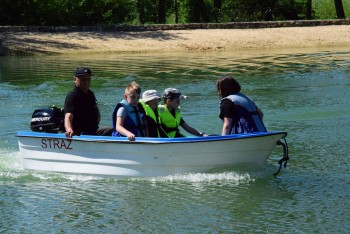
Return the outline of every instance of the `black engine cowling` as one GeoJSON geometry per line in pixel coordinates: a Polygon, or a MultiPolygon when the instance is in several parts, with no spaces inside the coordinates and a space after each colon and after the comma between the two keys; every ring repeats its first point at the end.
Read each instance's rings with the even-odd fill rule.
{"type": "Polygon", "coordinates": [[[53,133],[62,132],[64,131],[64,110],[55,106],[54,106],[47,108],[43,108],[37,109],[33,112],[30,126],[32,131],[41,132],[53,133]]]}

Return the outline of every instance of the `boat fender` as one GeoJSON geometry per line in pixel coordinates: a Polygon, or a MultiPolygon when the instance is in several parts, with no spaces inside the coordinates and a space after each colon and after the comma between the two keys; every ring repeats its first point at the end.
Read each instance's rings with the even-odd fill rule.
{"type": "Polygon", "coordinates": [[[276,176],[280,171],[283,163],[284,161],[284,165],[285,169],[287,167],[287,163],[289,159],[288,145],[286,140],[284,137],[284,143],[280,140],[277,141],[277,145],[282,145],[284,152],[284,153],[283,157],[279,160],[278,165],[279,163],[279,168],[277,172],[272,175],[276,176]]]}
{"type": "Polygon", "coordinates": [[[55,106],[51,106],[53,107],[46,108],[42,108],[34,110],[31,121],[30,127],[32,131],[39,132],[56,133],[65,131],[64,130],[64,111],[62,108],[58,108],[55,106]]]}

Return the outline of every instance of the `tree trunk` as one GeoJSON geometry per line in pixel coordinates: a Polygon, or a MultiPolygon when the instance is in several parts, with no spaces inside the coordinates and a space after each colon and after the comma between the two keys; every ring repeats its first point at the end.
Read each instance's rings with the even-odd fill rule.
{"type": "Polygon", "coordinates": [[[177,0],[174,0],[174,12],[175,24],[178,24],[178,4],[177,0]]]}
{"type": "Polygon", "coordinates": [[[312,18],[312,0],[307,0],[306,7],[306,19],[311,20],[312,18]]]}
{"type": "Polygon", "coordinates": [[[207,11],[204,0],[189,0],[188,5],[189,3],[189,16],[188,16],[191,23],[197,23],[208,22],[209,18],[207,12],[207,11]]]}
{"type": "Polygon", "coordinates": [[[343,0],[334,0],[336,10],[337,18],[340,19],[345,19],[345,15],[343,6],[342,1],[343,0]]]}
{"type": "Polygon", "coordinates": [[[222,1],[220,0],[214,0],[214,14],[215,22],[220,22],[221,20],[221,13],[222,1]]]}
{"type": "Polygon", "coordinates": [[[165,24],[166,20],[165,2],[165,1],[166,0],[158,0],[158,10],[157,19],[157,23],[164,24],[165,24]]]}

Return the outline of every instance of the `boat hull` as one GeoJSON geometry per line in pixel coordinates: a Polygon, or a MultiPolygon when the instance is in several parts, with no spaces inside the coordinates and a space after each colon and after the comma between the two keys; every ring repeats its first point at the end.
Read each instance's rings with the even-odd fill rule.
{"type": "Polygon", "coordinates": [[[24,169],[46,171],[109,176],[162,176],[194,172],[204,172],[209,170],[241,164],[254,164],[260,166],[265,165],[268,158],[276,146],[276,142],[288,134],[284,132],[257,133],[227,136],[192,137],[167,139],[151,138],[137,138],[132,143],[125,138],[93,136],[76,136],[72,138],[66,138],[64,134],[53,134],[22,131],[17,134],[22,162],[24,169]]]}

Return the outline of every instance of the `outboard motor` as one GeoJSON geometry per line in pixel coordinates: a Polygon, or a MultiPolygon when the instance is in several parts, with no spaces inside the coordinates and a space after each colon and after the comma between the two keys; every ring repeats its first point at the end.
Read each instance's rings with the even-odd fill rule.
{"type": "Polygon", "coordinates": [[[64,127],[64,110],[55,106],[54,106],[47,108],[43,108],[37,109],[33,112],[32,117],[31,124],[30,126],[32,131],[40,132],[55,133],[62,132],[65,130],[64,127]]]}

